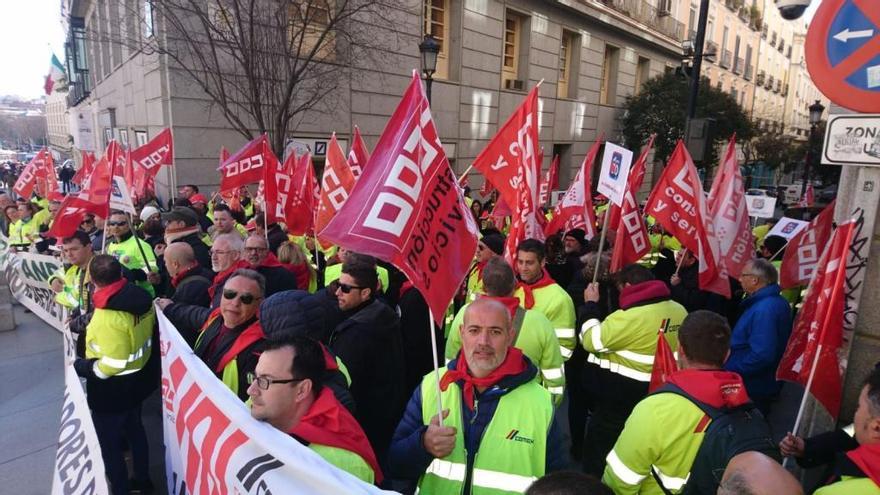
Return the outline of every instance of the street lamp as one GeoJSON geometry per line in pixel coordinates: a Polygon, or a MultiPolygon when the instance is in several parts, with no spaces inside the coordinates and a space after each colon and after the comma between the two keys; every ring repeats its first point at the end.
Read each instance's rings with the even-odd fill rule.
{"type": "Polygon", "coordinates": [[[817,138],[816,135],[818,124],[820,123],[825,107],[821,104],[820,100],[816,100],[815,103],[808,107],[809,113],[810,132],[808,144],[807,154],[805,158],[805,166],[804,177],[802,185],[801,197],[803,198],[805,194],[807,185],[810,180],[810,170],[812,158],[812,148],[815,143],[817,138]]]}
{"type": "Polygon", "coordinates": [[[431,92],[433,77],[432,77],[436,70],[437,62],[437,58],[441,48],[440,42],[430,34],[426,34],[420,44],[418,45],[422,60],[422,71],[424,75],[426,83],[426,94],[429,104],[431,103],[431,92]]]}

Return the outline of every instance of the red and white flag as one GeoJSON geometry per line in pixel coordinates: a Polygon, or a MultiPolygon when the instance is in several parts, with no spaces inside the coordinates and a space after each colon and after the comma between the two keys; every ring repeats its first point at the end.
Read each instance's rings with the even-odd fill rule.
{"type": "MultiPolygon", "coordinates": [[[[282,221],[286,223],[287,211],[291,202],[291,192],[294,187],[293,182],[293,171],[296,158],[295,153],[291,152],[287,159],[283,162],[276,160],[266,170],[267,177],[260,183],[255,201],[265,201],[265,220],[267,225],[282,221]]],[[[238,199],[240,208],[240,188],[236,188],[233,194],[230,194],[230,199],[238,199]]]]}
{"type": "Polygon", "coordinates": [[[680,139],[668,163],[647,202],[645,213],[653,217],[668,232],[681,242],[683,246],[696,255],[699,265],[699,289],[711,291],[730,298],[730,286],[723,269],[719,264],[718,243],[712,229],[701,181],[691,158],[684,145],[680,139]]]}
{"type": "Polygon", "coordinates": [[[625,266],[639,261],[643,257],[650,252],[651,247],[645,222],[636,200],[636,194],[641,187],[646,172],[648,156],[652,149],[655,137],[653,133],[641,154],[632,167],[627,182],[627,187],[624,195],[622,208],[610,201],[608,213],[610,216],[608,222],[609,227],[615,229],[616,236],[614,242],[611,261],[609,269],[611,273],[618,271],[625,266]]]}
{"type": "Polygon", "coordinates": [[[677,362],[674,354],[668,342],[666,335],[666,328],[668,325],[668,320],[664,320],[663,327],[658,333],[658,339],[652,369],[648,392],[651,393],[664,384],[665,384],[669,377],[678,370],[677,362]]]}
{"type": "Polygon", "coordinates": [[[828,243],[832,231],[835,202],[833,201],[817,216],[811,221],[805,229],[789,241],[784,252],[779,274],[780,286],[784,289],[806,285],[812,277],[817,265],[824,246],[828,243]]]}
{"type": "Polygon", "coordinates": [[[271,149],[266,134],[263,134],[245,145],[245,146],[221,164],[219,170],[221,174],[220,191],[229,191],[247,184],[256,183],[264,179],[267,174],[267,169],[272,170],[276,169],[278,160],[271,149]]]}
{"type": "Polygon", "coordinates": [[[378,142],[368,164],[346,202],[322,232],[323,238],[347,249],[371,255],[393,264],[403,272],[424,297],[435,319],[444,313],[469,269],[477,246],[477,226],[466,205],[440,141],[419,76],[414,71],[411,82],[378,142]]]}
{"type": "Polygon", "coordinates": [[[356,183],[356,179],[346,161],[343,151],[338,143],[334,132],[328,145],[324,170],[321,182],[321,190],[315,216],[315,232],[325,248],[331,247],[332,243],[326,243],[322,237],[321,232],[344,205],[356,183]]]}
{"type": "Polygon", "coordinates": [[[539,196],[540,166],[538,159],[538,85],[529,92],[521,105],[500,128],[496,135],[481,152],[473,163],[474,168],[480,171],[498,190],[501,196],[513,210],[511,229],[505,245],[505,258],[512,262],[517,245],[523,240],[529,238],[544,240],[543,222],[539,219],[539,196]]]}
{"type": "Polygon", "coordinates": [[[548,169],[545,174],[540,186],[540,192],[539,205],[546,205],[550,197],[551,192],[558,187],[558,173],[560,158],[558,154],[554,156],[554,157],[548,169]]]}
{"type": "Polygon", "coordinates": [[[109,200],[109,206],[110,210],[119,210],[134,215],[136,211],[133,203],[130,184],[131,177],[127,150],[123,150],[121,146],[116,140],[111,140],[105,152],[111,172],[111,188],[109,200]]]}
{"type": "Polygon", "coordinates": [[[70,181],[78,185],[81,185],[83,180],[90,174],[96,161],[96,156],[92,153],[83,151],[81,155],[82,164],[70,181]]]}
{"type": "Polygon", "coordinates": [[[814,202],[814,188],[812,184],[807,184],[804,194],[799,203],[799,207],[809,207],[813,206],[814,202]]]}
{"type": "Polygon", "coordinates": [[[348,156],[348,164],[356,181],[362,173],[364,167],[368,161],[370,156],[364,141],[357,126],[355,126],[351,147],[348,156]]]}
{"type": "Polygon", "coordinates": [[[131,151],[129,155],[132,169],[131,178],[132,194],[142,198],[148,190],[153,189],[152,185],[161,166],[173,166],[173,137],[170,129],[166,128],[145,144],[131,151]]]}
{"type": "Polygon", "coordinates": [[[52,156],[46,149],[41,149],[35,156],[24,168],[13,186],[13,191],[22,197],[28,199],[36,186],[38,177],[45,177],[45,166],[48,162],[54,168],[54,162],[52,156]]]}
{"type": "Polygon", "coordinates": [[[596,219],[591,197],[592,185],[592,168],[599,150],[604,142],[601,136],[588,151],[577,174],[565,194],[555,207],[553,218],[546,227],[545,232],[547,236],[555,234],[559,230],[568,231],[574,229],[583,229],[588,240],[596,235],[596,219]]]}
{"type": "Polygon", "coordinates": [[[91,173],[83,180],[81,192],[68,194],[63,200],[47,235],[59,239],[70,236],[78,229],[85,214],[90,213],[102,218],[108,218],[109,212],[112,178],[109,162],[106,153],[101,159],[95,162],[91,173]]]}
{"type": "Polygon", "coordinates": [[[291,172],[292,182],[290,201],[285,211],[285,220],[290,234],[297,235],[306,235],[314,233],[314,226],[315,212],[319,190],[310,153],[306,152],[303,156],[295,157],[292,152],[288,160],[293,168],[291,172]]]}
{"type": "Polygon", "coordinates": [[[739,277],[746,263],[754,257],[754,244],[745,197],[744,182],[736,158],[735,135],[730,138],[726,152],[719,166],[719,170],[714,179],[708,198],[708,210],[719,245],[720,261],[724,263],[727,273],[735,278],[739,277]]]}
{"type": "Polygon", "coordinates": [[[46,152],[46,159],[40,162],[36,171],[36,191],[39,196],[54,201],[61,201],[64,197],[58,187],[58,180],[54,164],[54,160],[50,152],[46,152]]]}
{"type": "Polygon", "coordinates": [[[847,259],[854,232],[855,222],[851,220],[840,225],[835,231],[818,264],[818,268],[810,281],[806,296],[793,327],[791,335],[777,371],[777,379],[795,382],[807,387],[812,372],[813,376],[808,390],[827,410],[835,419],[838,415],[842,396],[842,374],[844,370],[839,355],[843,341],[844,308],[847,259]]]}

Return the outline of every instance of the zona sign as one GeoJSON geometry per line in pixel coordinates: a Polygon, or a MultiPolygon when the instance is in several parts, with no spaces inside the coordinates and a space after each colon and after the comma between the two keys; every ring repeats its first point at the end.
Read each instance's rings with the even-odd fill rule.
{"type": "Polygon", "coordinates": [[[820,5],[807,32],[805,47],[806,61],[810,75],[817,87],[833,102],[854,111],[869,113],[880,113],[880,11],[875,0],[824,0],[820,5]]]}

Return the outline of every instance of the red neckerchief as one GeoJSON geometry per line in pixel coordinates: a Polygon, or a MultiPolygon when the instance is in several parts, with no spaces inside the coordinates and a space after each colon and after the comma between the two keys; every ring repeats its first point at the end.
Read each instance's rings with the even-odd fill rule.
{"type": "Polygon", "coordinates": [[[525,371],[527,367],[523,359],[522,351],[514,347],[509,347],[506,358],[499,367],[492,371],[487,377],[479,378],[469,375],[468,368],[463,348],[460,352],[455,370],[447,370],[440,382],[440,387],[444,392],[451,383],[461,380],[464,384],[463,392],[468,410],[474,410],[474,387],[492,387],[505,377],[517,375],[525,371]]]}
{"type": "Polygon", "coordinates": [[[520,302],[518,298],[514,297],[500,297],[484,295],[480,295],[477,299],[482,299],[484,298],[500,302],[507,308],[512,319],[515,316],[517,308],[520,306],[520,302]]]}
{"type": "Polygon", "coordinates": [[[868,477],[876,484],[880,487],[880,444],[864,444],[846,454],[862,471],[868,477]]]}
{"type": "Polygon", "coordinates": [[[297,282],[297,288],[303,290],[307,289],[309,285],[311,274],[307,263],[303,262],[299,264],[283,263],[279,262],[281,266],[291,273],[294,274],[297,282]]]}
{"type": "Polygon", "coordinates": [[[285,267],[277,258],[274,253],[269,252],[265,259],[258,265],[251,265],[251,268],[255,269],[261,267],[285,267]]]}
{"type": "Polygon", "coordinates": [[[172,278],[171,283],[172,287],[176,288],[182,280],[197,271],[201,267],[197,264],[179,273],[172,278]]]}
{"type": "Polygon", "coordinates": [[[488,262],[477,262],[475,269],[475,270],[477,274],[477,280],[482,281],[482,273],[484,269],[488,262]]]}
{"type": "MultiPolygon", "coordinates": [[[[221,373],[227,364],[233,360],[242,351],[254,343],[260,340],[265,339],[265,335],[259,321],[255,320],[254,322],[241,332],[232,345],[221,358],[215,370],[216,373],[221,373]]],[[[222,318],[219,306],[212,311],[202,328],[203,331],[210,327],[217,318],[222,318]]],[[[226,326],[221,320],[221,326],[226,326]]],[[[218,334],[217,339],[222,335],[218,334]]]]}
{"type": "Polygon", "coordinates": [[[524,309],[532,309],[535,303],[533,291],[537,289],[555,284],[555,281],[551,278],[546,269],[542,269],[542,276],[536,282],[529,284],[521,280],[518,280],[517,287],[523,289],[524,293],[524,309]]]}
{"type": "Polygon", "coordinates": [[[324,344],[319,342],[323,353],[325,364],[325,369],[331,371],[335,371],[339,370],[339,368],[335,357],[332,355],[324,344]]]}
{"type": "Polygon", "coordinates": [[[122,279],[96,290],[93,295],[94,304],[96,308],[105,308],[110,299],[120,291],[129,282],[123,277],[122,279]]]}
{"type": "Polygon", "coordinates": [[[208,289],[210,298],[213,301],[216,289],[224,284],[227,278],[236,270],[240,268],[249,268],[252,266],[245,260],[239,259],[228,268],[225,270],[219,273],[214,277],[212,286],[208,289]]]}
{"type": "Polygon", "coordinates": [[[328,387],[324,387],[305,415],[300,420],[288,433],[302,439],[307,442],[347,450],[358,455],[366,461],[374,471],[376,485],[384,479],[375,455],[365,434],[356,420],[338,401],[328,387]]]}

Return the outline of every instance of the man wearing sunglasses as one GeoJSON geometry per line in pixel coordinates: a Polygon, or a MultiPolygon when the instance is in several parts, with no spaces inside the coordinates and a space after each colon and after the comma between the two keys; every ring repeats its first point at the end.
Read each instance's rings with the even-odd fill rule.
{"type": "Polygon", "coordinates": [[[336,398],[325,382],[328,356],[318,342],[306,337],[299,336],[269,344],[260,356],[254,372],[247,377],[249,385],[247,392],[252,401],[251,414],[257,420],[264,421],[306,445],[330,463],[368,483],[382,482],[382,474],[374,453],[363,430],[351,414],[336,398]]]}
{"type": "Polygon", "coordinates": [[[247,269],[237,269],[226,281],[222,289],[219,307],[213,309],[174,303],[169,299],[158,299],[157,304],[180,331],[187,341],[195,341],[194,351],[226,386],[243,400],[247,400],[247,374],[254,372],[257,361],[257,354],[265,343],[265,336],[257,318],[257,312],[265,290],[265,278],[257,272],[247,269]],[[193,329],[199,329],[195,336],[191,333],[193,329]]]}
{"type": "Polygon", "coordinates": [[[92,249],[99,252],[103,249],[104,239],[103,221],[99,221],[93,214],[87,213],[81,221],[79,229],[88,234],[90,240],[92,244],[92,249]]]}
{"type": "Polygon", "coordinates": [[[407,391],[405,391],[405,364],[398,316],[394,310],[374,297],[378,281],[375,258],[350,252],[347,261],[343,264],[341,276],[335,284],[335,292],[344,320],[335,327],[329,338],[329,347],[342,361],[348,369],[351,379],[351,391],[357,407],[356,416],[363,427],[380,462],[383,463],[393,432],[405,405],[407,391]]]}
{"type": "Polygon", "coordinates": [[[106,248],[106,252],[118,259],[124,267],[130,270],[136,285],[147,291],[152,296],[156,295],[154,289],[147,279],[146,270],[157,270],[158,266],[151,245],[137,237],[132,231],[128,214],[120,211],[113,211],[106,223],[107,233],[113,238],[113,242],[109,243],[106,248]]]}

